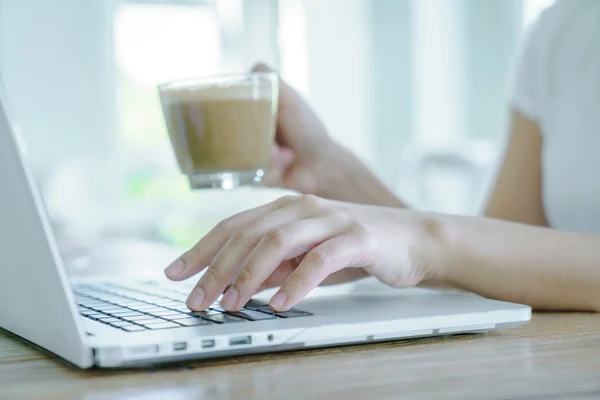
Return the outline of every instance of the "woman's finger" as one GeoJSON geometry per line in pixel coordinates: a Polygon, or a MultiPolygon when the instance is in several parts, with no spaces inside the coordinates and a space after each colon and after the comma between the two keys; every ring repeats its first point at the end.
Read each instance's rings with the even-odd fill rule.
{"type": "Polygon", "coordinates": [[[169,279],[177,281],[184,280],[200,272],[208,266],[213,260],[232,234],[240,227],[260,217],[270,211],[284,206],[284,205],[296,200],[297,196],[285,196],[275,201],[253,209],[242,212],[222,221],[206,235],[193,247],[185,253],[165,269],[165,274],[169,279]]]}
{"type": "Polygon", "coordinates": [[[345,268],[334,273],[328,276],[324,281],[320,283],[320,286],[335,285],[348,282],[356,281],[370,276],[371,275],[362,268],[345,268]]]}
{"type": "Polygon", "coordinates": [[[345,268],[362,267],[365,263],[365,255],[361,253],[361,236],[352,233],[335,237],[321,244],[308,253],[296,270],[284,283],[277,293],[272,297],[270,304],[273,309],[280,311],[288,310],[307,296],[309,292],[318,286],[329,276],[345,268]]]}
{"type": "Polygon", "coordinates": [[[259,287],[255,292],[254,295],[268,289],[281,286],[285,281],[295,270],[297,266],[294,260],[284,260],[276,269],[259,287]]]}
{"type": "Polygon", "coordinates": [[[236,310],[243,307],[265,280],[276,270],[283,260],[291,259],[305,253],[321,243],[343,232],[347,227],[347,219],[343,213],[330,213],[326,215],[309,219],[303,219],[291,222],[285,225],[277,225],[266,232],[250,253],[242,269],[237,273],[237,277],[234,282],[225,293],[221,303],[224,308],[230,310],[236,310]]]}
{"type": "Polygon", "coordinates": [[[245,261],[264,235],[276,228],[292,221],[309,217],[313,210],[300,201],[293,201],[286,206],[269,211],[233,232],[216,255],[208,268],[190,295],[187,304],[192,310],[202,310],[211,305],[234,280],[245,261]]]}
{"type": "MultiPolygon", "coordinates": [[[[280,287],[295,270],[297,266],[295,261],[291,260],[286,260],[267,278],[256,291],[254,295],[258,294],[265,290],[273,288],[280,287]]],[[[319,286],[335,285],[355,281],[366,278],[370,276],[363,268],[346,268],[329,275],[319,286]]]]}

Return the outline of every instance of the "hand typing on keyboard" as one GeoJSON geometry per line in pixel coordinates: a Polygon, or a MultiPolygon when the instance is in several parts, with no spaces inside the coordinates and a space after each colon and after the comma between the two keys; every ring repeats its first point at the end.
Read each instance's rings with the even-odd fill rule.
{"type": "Polygon", "coordinates": [[[205,273],[187,299],[187,305],[194,310],[206,310],[225,291],[221,304],[227,310],[239,310],[255,293],[268,287],[282,286],[269,302],[273,309],[283,311],[293,307],[318,285],[344,282],[360,278],[370,274],[390,286],[401,287],[416,285],[426,278],[436,278],[425,267],[427,263],[412,263],[416,244],[426,235],[421,216],[406,210],[359,205],[328,200],[309,195],[299,196],[287,196],[266,205],[240,213],[222,222],[166,269],[165,273],[172,280],[186,279],[205,269],[205,273]]]}
{"type": "Polygon", "coordinates": [[[167,288],[162,288],[143,282],[136,282],[135,285],[119,284],[112,282],[100,282],[93,284],[80,284],[72,286],[81,317],[127,332],[137,332],[190,327],[196,327],[256,321],[264,321],[312,316],[310,312],[299,310],[292,310],[285,312],[277,312],[270,309],[269,305],[251,299],[240,311],[234,312],[225,311],[219,304],[212,304],[206,311],[194,312],[189,309],[184,302],[186,295],[175,290],[167,288]]]}

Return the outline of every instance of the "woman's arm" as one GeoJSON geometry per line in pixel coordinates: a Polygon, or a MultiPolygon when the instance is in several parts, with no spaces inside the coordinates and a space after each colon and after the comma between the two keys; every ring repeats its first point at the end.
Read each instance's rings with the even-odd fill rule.
{"type": "Polygon", "coordinates": [[[444,282],[481,294],[487,297],[527,304],[537,309],[600,311],[600,236],[561,231],[549,228],[543,208],[541,155],[542,139],[538,124],[514,110],[510,138],[501,169],[487,207],[486,214],[489,218],[466,218],[447,216],[434,217],[433,235],[436,251],[424,252],[432,258],[426,262],[443,267],[444,282]]]}
{"type": "Polygon", "coordinates": [[[509,140],[502,164],[488,202],[485,215],[489,217],[541,226],[548,226],[543,207],[542,194],[542,165],[541,161],[542,137],[538,124],[518,111],[513,110],[509,140]]]}
{"type": "Polygon", "coordinates": [[[433,231],[439,233],[435,239],[438,252],[431,252],[432,259],[427,261],[445,268],[445,282],[492,298],[528,304],[537,309],[584,310],[600,311],[600,236],[567,232],[549,229],[543,207],[541,158],[542,138],[538,125],[517,111],[513,111],[511,134],[501,169],[487,207],[485,218],[439,217],[439,226],[433,231]]]}
{"type": "Polygon", "coordinates": [[[336,163],[321,171],[319,189],[316,194],[320,197],[361,204],[400,208],[408,208],[407,205],[383,184],[375,174],[351,152],[344,149],[341,146],[334,149],[329,155],[336,163]]]}
{"type": "Polygon", "coordinates": [[[600,235],[581,234],[485,218],[441,216],[434,218],[432,233],[434,240],[422,254],[426,263],[442,268],[441,278],[445,282],[477,293],[486,297],[527,304],[537,309],[600,311],[600,235]]]}
{"type": "Polygon", "coordinates": [[[538,309],[583,310],[600,311],[600,269],[596,268],[600,253],[600,236],[573,233],[488,218],[462,217],[424,213],[396,208],[368,206],[323,199],[315,196],[286,196],[266,205],[240,213],[223,221],[167,269],[167,276],[174,280],[186,279],[207,269],[188,299],[189,308],[203,310],[208,307],[226,290],[221,304],[227,309],[236,310],[243,306],[254,293],[267,287],[282,286],[271,300],[272,308],[285,311],[299,302],[317,285],[329,281],[343,282],[370,274],[387,285],[399,288],[417,285],[424,281],[442,282],[466,289],[490,298],[528,304],[538,309]]]}

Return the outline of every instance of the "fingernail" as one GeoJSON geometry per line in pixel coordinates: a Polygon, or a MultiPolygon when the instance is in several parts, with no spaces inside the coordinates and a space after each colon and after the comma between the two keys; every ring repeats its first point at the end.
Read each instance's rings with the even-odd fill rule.
{"type": "Polygon", "coordinates": [[[228,310],[233,309],[237,302],[239,296],[239,292],[234,287],[230,287],[226,292],[221,301],[221,305],[224,309],[228,310]]]}
{"type": "Polygon", "coordinates": [[[175,261],[165,269],[165,273],[167,277],[172,278],[176,277],[182,273],[184,269],[184,265],[181,259],[179,259],[175,261]]]}
{"type": "Polygon", "coordinates": [[[200,310],[202,303],[204,300],[206,296],[205,292],[202,288],[198,287],[197,286],[190,294],[188,298],[186,303],[189,308],[193,310],[200,310]]]}
{"type": "Polygon", "coordinates": [[[280,311],[282,311],[286,301],[287,301],[287,296],[286,294],[282,292],[277,292],[273,297],[270,302],[270,306],[274,309],[280,311]]]}

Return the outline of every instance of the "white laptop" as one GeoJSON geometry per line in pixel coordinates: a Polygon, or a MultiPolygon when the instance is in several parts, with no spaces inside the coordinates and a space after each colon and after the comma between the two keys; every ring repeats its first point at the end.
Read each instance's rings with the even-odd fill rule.
{"type": "Polygon", "coordinates": [[[294,309],[284,313],[274,313],[267,305],[269,293],[257,296],[240,313],[225,313],[216,302],[207,312],[193,313],[184,304],[188,288],[159,279],[155,281],[139,280],[115,276],[108,280],[99,278],[82,281],[69,281],[51,229],[42,198],[29,168],[19,132],[7,112],[7,99],[0,83],[0,327],[80,368],[106,368],[135,367],[187,359],[201,359],[264,352],[270,352],[463,333],[475,333],[519,326],[530,320],[531,311],[528,306],[484,299],[473,294],[417,288],[398,291],[367,280],[357,284],[317,289],[294,309]]]}

